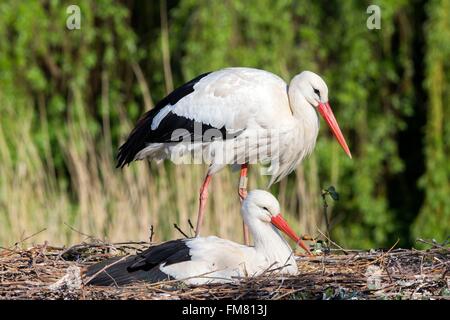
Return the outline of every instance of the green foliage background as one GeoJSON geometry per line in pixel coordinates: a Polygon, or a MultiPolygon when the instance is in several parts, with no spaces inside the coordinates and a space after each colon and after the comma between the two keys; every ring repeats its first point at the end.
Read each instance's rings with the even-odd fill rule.
{"type": "MultiPolygon", "coordinates": [[[[0,167],[16,170],[24,163],[27,168],[33,167],[32,159],[39,158],[44,162],[43,168],[35,168],[34,175],[50,175],[54,184],[45,187],[69,198],[71,216],[76,220],[78,201],[64,150],[70,139],[72,148],[90,149],[82,139],[74,139],[67,122],[75,123],[94,138],[96,150],[111,150],[105,156],[113,162],[115,150],[130,130],[130,124],[122,121],[128,118],[133,124],[142,112],[173,88],[203,72],[230,66],[246,66],[264,69],[278,74],[287,80],[302,70],[309,69],[322,75],[330,88],[330,100],[354,156],[353,160],[347,159],[323,126],[314,155],[303,164],[304,184],[320,196],[319,189],[333,184],[342,196],[333,209],[333,239],[349,247],[388,246],[399,239],[402,246],[411,245],[416,237],[433,238],[443,242],[450,233],[450,129],[446,121],[450,116],[449,90],[450,76],[450,0],[357,1],[250,0],[111,1],[62,1],[58,0],[32,1],[2,0],[0,7],[0,167]],[[71,31],[66,28],[66,7],[71,4],[80,5],[82,15],[81,29],[71,31]],[[372,3],[381,7],[381,30],[369,30],[366,26],[367,8],[372,3]],[[148,95],[143,94],[143,82],[138,82],[136,70],[141,70],[148,87],[148,95]],[[163,28],[166,14],[168,29],[163,28]]],[[[14,184],[0,179],[0,223],[4,224],[3,232],[7,232],[17,222],[6,204],[11,201],[10,190],[14,184]]],[[[287,182],[285,196],[293,199],[292,208],[299,204],[293,173],[287,182]]],[[[40,201],[54,201],[45,196],[40,201]]],[[[278,184],[272,191],[279,194],[278,184]]]]}

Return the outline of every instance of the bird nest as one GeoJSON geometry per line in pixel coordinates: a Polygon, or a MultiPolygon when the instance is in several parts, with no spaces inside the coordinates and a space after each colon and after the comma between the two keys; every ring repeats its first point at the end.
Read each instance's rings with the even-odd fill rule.
{"type": "Polygon", "coordinates": [[[393,249],[388,251],[378,250],[365,251],[336,249],[329,252],[311,257],[297,256],[297,261],[300,272],[298,276],[279,276],[272,270],[268,270],[262,276],[237,279],[236,283],[196,286],[188,286],[178,281],[167,281],[153,284],[139,283],[123,287],[103,287],[85,286],[80,275],[86,266],[113,256],[136,253],[148,247],[149,243],[141,242],[132,242],[111,244],[97,243],[84,243],[67,248],[54,247],[47,244],[34,246],[25,250],[17,248],[0,249],[0,299],[450,299],[450,247],[431,243],[431,248],[426,250],[393,249]]]}

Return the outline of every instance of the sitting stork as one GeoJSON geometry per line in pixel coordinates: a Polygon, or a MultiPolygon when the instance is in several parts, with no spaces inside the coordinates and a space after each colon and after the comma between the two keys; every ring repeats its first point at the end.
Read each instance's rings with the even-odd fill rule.
{"type": "Polygon", "coordinates": [[[138,255],[113,258],[90,266],[84,274],[84,278],[87,284],[103,286],[118,285],[126,285],[137,281],[154,282],[173,279],[182,281],[187,284],[198,285],[210,283],[221,283],[230,282],[243,277],[259,275],[269,269],[276,269],[279,274],[296,275],[298,271],[293,252],[288,244],[277,230],[281,230],[309,253],[308,248],[290,227],[281,215],[279,202],[272,194],[262,190],[252,190],[242,202],[241,214],[254,239],[254,246],[247,246],[213,236],[182,239],[169,241],[149,248],[138,255]]]}
{"type": "MultiPolygon", "coordinates": [[[[229,164],[241,166],[241,171],[238,192],[242,201],[246,195],[248,163],[271,163],[267,172],[271,177],[269,186],[286,176],[314,149],[319,128],[318,113],[322,115],[345,152],[351,159],[351,154],[328,102],[328,89],[322,78],[310,71],[305,71],[295,76],[288,85],[279,77],[267,71],[249,68],[227,68],[217,71],[203,74],[176,89],[156,104],[154,108],[143,115],[125,142],[119,149],[117,167],[122,167],[134,160],[148,158],[160,161],[168,158],[174,161],[199,150],[208,156],[202,160],[209,164],[208,172],[200,190],[199,205],[196,229],[196,237],[200,233],[211,176],[229,164]]],[[[249,244],[248,235],[244,224],[244,233],[245,243],[249,244]]]]}

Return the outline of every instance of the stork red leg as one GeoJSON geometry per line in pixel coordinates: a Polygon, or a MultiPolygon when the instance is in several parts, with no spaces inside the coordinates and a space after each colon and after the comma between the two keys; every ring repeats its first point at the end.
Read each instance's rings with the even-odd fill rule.
{"type": "Polygon", "coordinates": [[[200,233],[200,229],[203,222],[203,220],[205,212],[205,207],[208,196],[208,186],[210,182],[212,177],[208,173],[200,189],[199,203],[199,207],[197,220],[195,236],[198,237],[200,233]]]}
{"type": "Polygon", "coordinates": [[[248,164],[243,164],[242,166],[241,164],[240,176],[238,193],[240,198],[241,202],[246,198],[247,194],[247,184],[248,180],[247,176],[248,170],[248,164]]]}
{"type": "MultiPolygon", "coordinates": [[[[247,184],[248,180],[247,176],[248,170],[248,164],[245,164],[241,165],[240,177],[238,193],[240,198],[241,202],[247,197],[247,184]]],[[[244,243],[248,246],[250,245],[249,232],[247,225],[243,221],[243,229],[244,243]]]]}

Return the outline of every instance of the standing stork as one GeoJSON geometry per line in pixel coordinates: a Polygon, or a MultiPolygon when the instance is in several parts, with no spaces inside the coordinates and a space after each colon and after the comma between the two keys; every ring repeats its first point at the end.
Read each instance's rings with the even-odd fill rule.
{"type": "Polygon", "coordinates": [[[254,239],[254,247],[247,246],[213,236],[173,240],[151,247],[135,256],[116,257],[96,264],[88,268],[84,274],[84,278],[87,284],[104,286],[115,285],[125,285],[136,281],[157,282],[170,279],[182,280],[187,284],[199,285],[209,283],[223,283],[249,276],[256,276],[270,269],[278,269],[279,274],[287,274],[296,275],[298,270],[292,249],[278,231],[282,231],[306,250],[309,251],[302,241],[289,226],[280,213],[280,205],[276,198],[265,190],[252,190],[242,203],[241,214],[254,239]]]}
{"type": "MultiPolygon", "coordinates": [[[[267,71],[250,68],[227,68],[217,71],[203,74],[176,89],[156,104],[153,109],[144,114],[130,134],[127,140],[119,149],[117,167],[122,167],[134,160],[148,158],[160,161],[167,158],[177,161],[194,152],[200,151],[207,155],[208,171],[200,190],[198,215],[196,229],[196,237],[200,234],[211,177],[228,164],[240,165],[241,171],[238,192],[242,201],[246,195],[248,163],[271,163],[267,173],[271,175],[269,186],[288,175],[314,148],[319,128],[318,112],[323,117],[347,155],[351,158],[351,154],[328,102],[328,89],[321,77],[311,71],[305,71],[295,76],[288,85],[279,77],[267,71]]],[[[244,234],[245,244],[249,243],[247,230],[244,224],[244,234]]]]}

